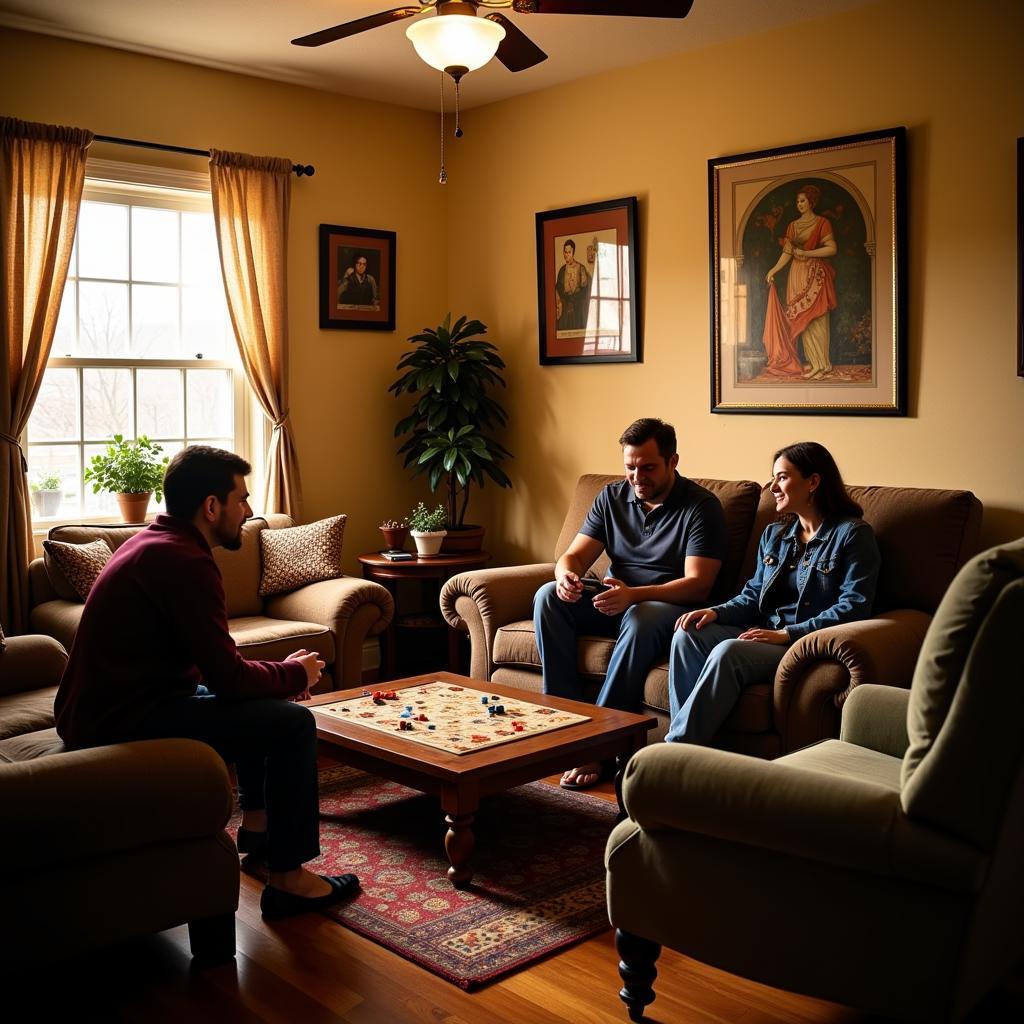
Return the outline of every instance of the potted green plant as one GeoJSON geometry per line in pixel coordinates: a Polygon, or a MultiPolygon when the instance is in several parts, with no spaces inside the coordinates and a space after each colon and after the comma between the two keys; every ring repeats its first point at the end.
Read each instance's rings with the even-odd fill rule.
{"type": "Polygon", "coordinates": [[[404,373],[388,388],[397,398],[406,394],[416,399],[411,412],[396,423],[395,437],[406,437],[397,453],[404,456],[404,467],[414,467],[414,476],[426,473],[432,493],[445,480],[448,530],[444,550],[474,550],[482,545],[483,528],[464,523],[472,484],[482,487],[488,477],[500,487],[511,487],[511,481],[498,463],[511,455],[493,435],[497,428],[506,426],[507,411],[489,394],[496,386],[506,387],[501,371],[506,367],[495,346],[478,338],[488,330],[482,322],[461,317],[452,326],[450,312],[436,329],[427,329],[407,339],[415,348],[403,356],[396,367],[404,373]],[[465,534],[472,538],[467,546],[462,538],[465,534]]]}
{"type": "Polygon", "coordinates": [[[116,494],[124,523],[143,522],[151,496],[154,492],[158,502],[162,499],[164,474],[170,457],[159,458],[163,448],[142,434],[137,441],[125,441],[122,434],[115,434],[105,453],[93,457],[84,474],[84,481],[93,483],[93,493],[104,491],[116,494]]]}
{"type": "Polygon", "coordinates": [[[60,475],[52,472],[40,476],[36,481],[30,484],[31,493],[37,516],[45,517],[51,517],[57,514],[63,495],[63,483],[60,475]]]}
{"type": "Polygon", "coordinates": [[[439,504],[431,511],[421,500],[414,508],[408,517],[410,531],[417,548],[417,552],[420,557],[433,557],[438,555],[447,532],[444,527],[448,520],[448,514],[444,504],[439,504]]]}
{"type": "Polygon", "coordinates": [[[384,539],[387,550],[403,550],[405,542],[409,535],[409,524],[407,519],[397,520],[384,520],[379,527],[384,539]]]}

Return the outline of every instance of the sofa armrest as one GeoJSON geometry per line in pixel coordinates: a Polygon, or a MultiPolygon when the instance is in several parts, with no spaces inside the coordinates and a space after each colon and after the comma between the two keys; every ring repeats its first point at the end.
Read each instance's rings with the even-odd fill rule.
{"type": "Polygon", "coordinates": [[[905,688],[909,687],[920,648],[931,619],[931,615],[913,610],[899,610],[871,619],[825,628],[809,634],[793,644],[779,664],[773,688],[773,713],[776,730],[781,738],[781,752],[785,753],[825,738],[837,736],[839,731],[839,710],[854,687],[863,683],[883,684],[905,688]]]}
{"type": "Polygon", "coordinates": [[[842,724],[840,737],[843,741],[902,759],[909,745],[907,729],[907,712],[910,690],[884,685],[860,684],[850,694],[843,707],[842,724]]]}
{"type": "Polygon", "coordinates": [[[532,618],[533,598],[540,586],[554,579],[554,563],[538,563],[530,565],[477,570],[458,574],[445,583],[440,593],[440,605],[443,616],[452,628],[469,632],[471,643],[470,675],[475,679],[489,680],[494,669],[493,656],[494,639],[498,629],[510,623],[532,618]]]}
{"type": "Polygon", "coordinates": [[[358,686],[362,680],[362,647],[366,637],[377,635],[389,625],[394,613],[394,601],[387,589],[380,584],[355,577],[345,576],[308,585],[290,593],[271,597],[265,602],[265,614],[278,619],[319,623],[331,629],[334,635],[336,652],[334,683],[337,688],[358,686]]]}
{"type": "Polygon", "coordinates": [[[24,635],[6,638],[6,645],[0,651],[0,695],[9,695],[58,685],[67,662],[67,654],[64,647],[52,637],[41,635],[24,635]]]}
{"type": "Polygon", "coordinates": [[[222,830],[233,809],[232,789],[224,762],[209,745],[193,740],[165,739],[111,745],[50,755],[30,760],[0,765],[0,818],[6,831],[18,841],[0,844],[0,869],[9,872],[21,869],[37,870],[48,865],[106,855],[111,852],[178,840],[215,835],[222,830]]]}

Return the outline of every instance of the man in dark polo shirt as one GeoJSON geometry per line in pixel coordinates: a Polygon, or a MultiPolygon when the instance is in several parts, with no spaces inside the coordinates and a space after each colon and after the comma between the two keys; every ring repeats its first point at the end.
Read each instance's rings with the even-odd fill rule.
{"type": "MultiPolygon", "coordinates": [[[[675,428],[657,418],[641,418],[629,426],[620,437],[626,479],[606,486],[598,495],[582,527],[556,565],[555,580],[539,589],[534,600],[534,621],[543,670],[544,693],[583,700],[577,669],[577,637],[582,634],[617,637],[597,705],[633,711],[641,704],[644,681],[653,661],[666,653],[676,620],[686,610],[708,599],[725,554],[726,532],[721,504],[712,493],[678,474],[675,428]],[[581,577],[604,550],[612,563],[600,592],[584,586],[581,577]]],[[[593,762],[567,771],[561,780],[564,788],[587,789],[601,780],[601,766],[593,762]]]]}

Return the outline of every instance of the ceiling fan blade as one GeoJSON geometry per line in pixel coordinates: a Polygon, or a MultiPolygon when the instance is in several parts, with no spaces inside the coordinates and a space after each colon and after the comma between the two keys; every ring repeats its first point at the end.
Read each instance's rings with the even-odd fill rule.
{"type": "Polygon", "coordinates": [[[419,14],[427,8],[418,5],[401,7],[368,16],[291,40],[292,45],[314,47],[322,45],[419,14]]]}
{"type": "Polygon", "coordinates": [[[531,68],[547,59],[547,54],[541,49],[512,22],[500,13],[489,13],[483,16],[505,29],[506,35],[499,45],[496,54],[497,59],[510,71],[517,72],[531,68]]]}
{"type": "Polygon", "coordinates": [[[594,15],[667,18],[682,19],[689,13],[694,0],[513,0],[512,9],[518,13],[594,15]]]}

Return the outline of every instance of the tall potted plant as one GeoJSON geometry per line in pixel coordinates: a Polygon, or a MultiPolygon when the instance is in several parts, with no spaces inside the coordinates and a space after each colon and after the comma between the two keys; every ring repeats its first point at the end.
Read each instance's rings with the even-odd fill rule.
{"type": "Polygon", "coordinates": [[[511,454],[492,434],[507,423],[507,412],[489,393],[497,386],[506,387],[501,371],[506,367],[495,346],[478,338],[488,330],[482,322],[461,317],[452,326],[450,312],[436,329],[427,329],[407,339],[415,348],[403,356],[396,368],[404,373],[388,388],[397,398],[406,394],[417,398],[410,413],[397,422],[394,433],[396,437],[406,436],[397,453],[404,456],[404,467],[414,467],[414,476],[427,473],[431,492],[444,480],[449,527],[443,550],[473,550],[482,544],[483,528],[464,523],[472,484],[482,487],[488,477],[500,487],[510,487],[512,482],[498,464],[511,454]]]}
{"type": "Polygon", "coordinates": [[[143,522],[151,496],[154,492],[158,502],[162,499],[164,474],[170,457],[159,458],[163,448],[142,434],[137,441],[125,441],[122,434],[115,434],[104,454],[94,456],[84,473],[84,481],[93,483],[93,493],[107,491],[116,495],[123,521],[127,523],[143,522]]]}

